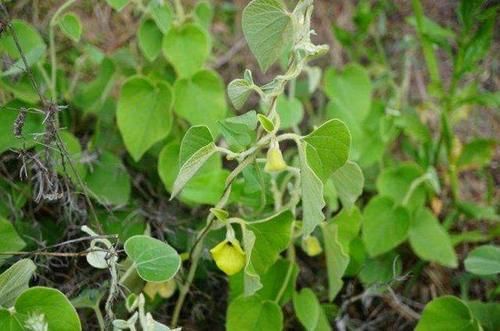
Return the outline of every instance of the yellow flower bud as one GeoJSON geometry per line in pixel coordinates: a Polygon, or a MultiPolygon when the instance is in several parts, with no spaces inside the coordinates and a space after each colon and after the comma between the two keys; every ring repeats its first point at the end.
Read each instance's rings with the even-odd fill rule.
{"type": "Polygon", "coordinates": [[[240,246],[238,240],[227,241],[229,240],[224,240],[211,249],[210,252],[217,266],[225,273],[230,276],[235,274],[242,270],[246,262],[245,253],[240,246]]]}
{"type": "Polygon", "coordinates": [[[267,172],[278,172],[282,171],[286,169],[287,165],[283,158],[281,151],[278,144],[276,143],[277,144],[271,146],[268,151],[267,154],[267,159],[264,170],[267,172]]]}
{"type": "Polygon", "coordinates": [[[318,255],[323,252],[321,245],[319,241],[316,237],[312,236],[309,236],[304,239],[302,243],[302,247],[305,253],[310,256],[314,256],[318,255]]]}
{"type": "Polygon", "coordinates": [[[154,299],[157,294],[161,297],[163,298],[167,298],[171,297],[174,293],[176,289],[176,284],[175,280],[171,279],[165,282],[156,283],[154,282],[147,282],[142,291],[152,299],[154,299]]]}

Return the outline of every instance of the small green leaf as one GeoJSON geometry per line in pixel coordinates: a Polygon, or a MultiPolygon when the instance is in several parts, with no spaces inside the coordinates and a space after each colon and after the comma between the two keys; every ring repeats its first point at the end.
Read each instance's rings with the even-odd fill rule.
{"type": "Polygon", "coordinates": [[[90,171],[85,179],[85,183],[91,193],[101,204],[121,206],[125,205],[129,200],[131,189],[131,181],[126,169],[121,160],[111,153],[105,151],[99,158],[96,163],[92,166],[90,171]]]}
{"type": "Polygon", "coordinates": [[[214,15],[214,11],[213,7],[210,2],[206,1],[200,1],[198,2],[197,2],[195,7],[193,11],[196,22],[197,22],[206,29],[208,30],[212,22],[212,20],[214,15]]]}
{"type": "Polygon", "coordinates": [[[106,1],[111,7],[117,11],[120,11],[128,4],[129,0],[106,0],[106,1]]]}
{"type": "Polygon", "coordinates": [[[468,143],[464,146],[459,158],[457,161],[457,166],[462,169],[479,168],[488,164],[492,160],[494,151],[496,145],[494,140],[488,139],[475,139],[468,143]]]}
{"type": "Polygon", "coordinates": [[[385,196],[376,196],[370,200],[363,212],[362,236],[368,253],[372,256],[380,255],[389,251],[397,246],[401,243],[406,240],[410,223],[410,217],[408,212],[405,208],[395,205],[394,201],[390,198],[385,196]]]}
{"type": "Polygon", "coordinates": [[[95,79],[85,84],[80,84],[77,86],[73,102],[86,113],[97,112],[103,105],[110,90],[114,83],[115,66],[112,60],[108,58],[104,58],[100,63],[99,71],[95,79]]]}
{"type": "Polygon", "coordinates": [[[467,303],[468,307],[470,308],[473,314],[474,318],[478,320],[485,331],[496,331],[500,330],[500,303],[494,302],[488,302],[472,301],[467,303]]]}
{"type": "Polygon", "coordinates": [[[233,105],[237,110],[241,109],[247,100],[253,90],[253,83],[245,79],[235,79],[228,84],[227,90],[228,96],[231,101],[233,105]]]}
{"type": "Polygon", "coordinates": [[[246,7],[243,12],[242,21],[243,32],[251,50],[258,62],[262,70],[265,71],[284,53],[293,40],[293,27],[291,15],[287,10],[283,2],[279,0],[252,0],[246,7]]]}
{"type": "Polygon", "coordinates": [[[352,121],[341,118],[350,126],[351,122],[356,122],[360,123],[367,115],[371,107],[372,85],[368,71],[358,64],[350,64],[344,68],[343,72],[338,72],[331,68],[326,71],[324,79],[324,89],[327,96],[341,108],[347,110],[352,121]]]}
{"type": "Polygon", "coordinates": [[[323,182],[335,171],[344,165],[348,159],[351,141],[351,137],[348,129],[342,121],[334,119],[328,121],[303,138],[307,146],[307,161],[309,165],[323,182]]]}
{"type": "Polygon", "coordinates": [[[318,323],[321,309],[319,302],[316,296],[312,290],[308,288],[304,288],[298,293],[296,292],[293,297],[293,306],[297,317],[306,330],[310,331],[314,331],[318,323]]]}
{"type": "Polygon", "coordinates": [[[155,60],[161,51],[161,43],[163,36],[162,32],[158,27],[156,23],[151,19],[145,19],[141,24],[139,28],[138,35],[138,43],[141,50],[146,58],[151,62],[155,60]]]}
{"type": "Polygon", "coordinates": [[[230,303],[227,311],[226,326],[226,331],[253,331],[257,330],[274,331],[280,331],[283,327],[283,317],[281,309],[276,303],[267,300],[263,301],[257,296],[251,296],[247,297],[241,296],[230,303]]]}
{"type": "Polygon", "coordinates": [[[42,324],[42,331],[44,323],[47,326],[45,330],[56,331],[81,331],[81,325],[77,312],[68,299],[59,291],[53,288],[39,287],[33,287],[23,292],[16,300],[13,312],[5,310],[0,310],[0,329],[7,331],[13,331],[34,330],[26,326],[31,321],[35,320],[42,324]]]}
{"type": "Polygon", "coordinates": [[[363,173],[361,169],[355,162],[351,161],[347,161],[343,166],[335,171],[332,175],[332,180],[341,201],[344,208],[348,209],[352,208],[354,204],[363,191],[364,182],[364,178],[363,173]]]}
{"type": "Polygon", "coordinates": [[[170,131],[172,123],[171,107],[173,99],[171,89],[167,83],[161,82],[155,84],[147,78],[139,76],[135,76],[128,79],[122,86],[117,108],[117,120],[119,129],[127,149],[135,161],[139,161],[145,152],[157,142],[166,137],[170,131]]]}
{"type": "Polygon", "coordinates": [[[301,185],[303,216],[303,235],[306,236],[312,233],[315,227],[321,223],[325,218],[322,211],[326,204],[323,197],[323,183],[311,168],[308,163],[308,159],[305,146],[303,145],[298,146],[299,150],[300,167],[301,177],[301,185]]]}
{"type": "Polygon", "coordinates": [[[82,32],[82,27],[80,19],[78,15],[72,12],[68,12],[63,16],[59,19],[58,24],[64,34],[75,42],[77,42],[80,40],[82,32]]]}
{"type": "Polygon", "coordinates": [[[29,287],[29,282],[36,269],[35,264],[29,259],[21,259],[15,263],[0,275],[0,306],[9,307],[13,305],[15,301],[15,299],[29,287]]]}
{"type": "Polygon", "coordinates": [[[443,296],[433,300],[427,304],[422,314],[422,316],[416,327],[415,331],[454,331],[458,330],[465,331],[477,331],[481,330],[477,322],[473,317],[471,311],[466,304],[456,297],[450,296],[443,296]]]}
{"type": "Polygon", "coordinates": [[[263,128],[269,133],[273,131],[275,127],[274,128],[274,123],[266,116],[262,114],[258,114],[257,117],[258,120],[263,128]]]}
{"type": "MultiPolygon", "coordinates": [[[[169,2],[151,1],[148,6],[148,11],[151,16],[162,33],[167,33],[168,29],[169,30],[174,17],[173,11],[170,6],[169,2]]],[[[161,41],[160,44],[161,46],[161,41]]]]}
{"type": "Polygon", "coordinates": [[[465,268],[467,271],[478,275],[494,275],[500,273],[500,247],[492,245],[485,245],[476,248],[470,252],[464,262],[465,268]]]}
{"type": "Polygon", "coordinates": [[[203,67],[204,64],[209,55],[211,47],[209,37],[205,31],[195,24],[188,23],[180,26],[170,28],[163,40],[162,48],[164,56],[171,62],[177,73],[181,78],[190,77],[203,67]]]}
{"type": "MultiPolygon", "coordinates": [[[[395,203],[400,204],[403,202],[407,193],[411,188],[413,182],[423,175],[423,171],[420,166],[414,163],[405,163],[384,169],[377,179],[376,184],[379,194],[390,197],[395,203]]],[[[414,189],[414,190],[408,201],[407,206],[409,210],[414,210],[423,206],[426,199],[426,191],[424,185],[420,185],[414,189]]]]}
{"type": "Polygon", "coordinates": [[[174,277],[181,265],[181,260],[174,248],[173,248],[165,242],[143,235],[137,235],[130,238],[125,242],[124,247],[125,251],[130,259],[132,260],[139,276],[144,280],[150,282],[164,282],[174,277]]]}
{"type": "Polygon", "coordinates": [[[216,216],[216,218],[220,221],[226,221],[229,216],[229,213],[225,210],[217,208],[210,208],[210,212],[216,216]]]}
{"type": "MultiPolygon", "coordinates": [[[[292,266],[289,260],[280,258],[265,274],[260,277],[260,280],[262,284],[262,288],[254,293],[264,300],[275,300],[279,294],[283,286],[283,283],[288,280],[286,288],[279,302],[280,306],[283,306],[291,300],[294,290],[296,281],[299,271],[298,267],[294,262],[292,266]]],[[[238,273],[231,277],[230,278],[230,287],[229,300],[232,301],[244,293],[244,273],[238,273]]]]}
{"type": "Polygon", "coordinates": [[[260,275],[264,274],[276,261],[278,258],[280,253],[287,248],[291,240],[293,217],[292,213],[288,210],[281,213],[262,220],[252,222],[247,224],[247,229],[253,232],[255,236],[255,242],[251,254],[248,254],[252,265],[255,271],[260,275]]]}
{"type": "MultiPolygon", "coordinates": [[[[215,205],[223,194],[225,181],[228,175],[228,171],[223,168],[220,155],[215,154],[210,157],[184,187],[177,199],[187,204],[208,204],[215,205]]],[[[180,143],[175,141],[166,145],[162,150],[158,159],[158,172],[163,183],[167,191],[171,193],[177,175],[180,169],[179,162],[180,143]]]]}
{"type": "Polygon", "coordinates": [[[304,114],[303,106],[301,102],[296,98],[291,99],[284,96],[280,96],[277,100],[277,104],[276,109],[280,117],[280,129],[287,129],[297,127],[302,121],[304,114]]]}
{"type": "Polygon", "coordinates": [[[215,134],[217,131],[217,122],[224,119],[227,111],[224,90],[224,84],[221,78],[217,73],[207,70],[203,70],[198,72],[190,78],[181,79],[176,81],[175,86],[175,111],[177,115],[186,120],[192,125],[207,125],[215,134]]]}
{"type": "MultiPolygon", "coordinates": [[[[24,248],[26,244],[22,239],[17,233],[16,230],[9,220],[7,220],[0,216],[0,253],[11,252],[15,252],[19,251],[24,248]]],[[[0,255],[0,265],[2,265],[4,261],[10,257],[10,255],[0,255]]]]}
{"type": "Polygon", "coordinates": [[[256,140],[257,115],[255,111],[250,111],[240,116],[227,118],[218,122],[219,128],[230,148],[237,151],[242,151],[253,142],[256,140]]]}
{"type": "Polygon", "coordinates": [[[457,257],[448,234],[435,217],[428,209],[422,208],[414,213],[409,231],[409,242],[416,255],[423,260],[436,262],[447,267],[456,268],[458,265],[457,257]]]}
{"type": "Polygon", "coordinates": [[[328,294],[329,299],[331,302],[335,298],[342,288],[343,284],[342,278],[346,270],[350,260],[349,256],[345,251],[339,239],[339,224],[335,223],[329,223],[321,227],[324,239],[325,250],[328,280],[329,289],[328,294]]]}
{"type": "Polygon", "coordinates": [[[217,152],[217,148],[213,141],[213,138],[209,129],[205,126],[194,126],[187,131],[182,141],[179,157],[179,162],[180,170],[174,183],[170,199],[173,199],[182,189],[186,184],[198,171],[203,165],[213,154],[217,152]]]}
{"type": "Polygon", "coordinates": [[[29,112],[26,113],[25,123],[22,132],[22,138],[17,138],[14,134],[13,129],[13,125],[19,113],[19,109],[26,105],[21,102],[15,100],[0,106],[0,154],[10,149],[25,148],[29,148],[36,145],[36,137],[35,133],[43,132],[43,124],[42,126],[43,116],[29,112]]]}

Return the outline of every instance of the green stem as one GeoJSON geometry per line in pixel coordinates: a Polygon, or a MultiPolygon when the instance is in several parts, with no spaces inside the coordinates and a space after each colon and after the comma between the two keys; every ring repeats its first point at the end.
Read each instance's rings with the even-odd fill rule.
{"type": "Polygon", "coordinates": [[[434,51],[432,43],[423,35],[424,15],[422,6],[420,0],[412,0],[413,11],[415,15],[417,29],[417,34],[421,44],[425,60],[432,84],[436,87],[440,89],[442,88],[442,84],[436,55],[434,51]]]}
{"type": "Polygon", "coordinates": [[[290,244],[287,251],[287,257],[290,263],[288,267],[287,272],[285,278],[277,295],[274,301],[275,303],[279,304],[288,286],[288,284],[292,275],[295,261],[295,248],[293,244],[290,244]]]}
{"type": "Polygon", "coordinates": [[[100,310],[98,306],[93,308],[94,311],[99,325],[100,330],[103,331],[105,330],[105,321],[101,311],[100,310]]]}
{"type": "Polygon", "coordinates": [[[174,0],[175,8],[176,13],[178,18],[180,22],[183,22],[185,19],[185,15],[184,8],[183,8],[181,0],[174,0]]]}
{"type": "Polygon", "coordinates": [[[58,9],[52,17],[49,24],[49,48],[51,64],[51,87],[50,85],[51,93],[51,97],[53,102],[57,102],[57,63],[55,46],[55,42],[54,29],[57,23],[57,20],[61,13],[74,3],[77,1],[75,0],[68,0],[60,7],[58,9]]]}

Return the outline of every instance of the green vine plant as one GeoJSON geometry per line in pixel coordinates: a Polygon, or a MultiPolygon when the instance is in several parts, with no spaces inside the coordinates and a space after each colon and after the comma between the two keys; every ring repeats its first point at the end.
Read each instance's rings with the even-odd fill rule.
{"type": "MultiPolygon", "coordinates": [[[[335,174],[343,184],[350,180],[353,168],[358,176],[362,176],[357,165],[348,160],[351,140],[349,130],[342,121],[333,119],[325,122],[307,135],[302,135],[296,132],[287,132],[280,127],[281,117],[277,110],[277,101],[287,87],[290,93],[296,78],[304,72],[310,72],[309,62],[327,52],[329,46],[312,44],[311,37],[314,33],[310,25],[313,4],[312,0],[300,1],[291,13],[279,1],[255,0],[248,4],[243,13],[242,24],[246,39],[262,70],[265,71],[283,55],[287,56],[287,70],[262,86],[255,84],[250,70],[245,71],[244,78],[233,80],[228,87],[228,95],[235,108],[240,109],[253,92],[260,97],[260,113],[253,110],[221,122],[223,140],[217,144],[209,126],[193,126],[186,133],[181,143],[179,161],[180,170],[173,185],[171,199],[177,196],[189,181],[215,153],[220,153],[236,164],[226,180],[223,194],[207,217],[205,227],[200,230],[190,254],[190,265],[180,289],[171,324],[176,327],[184,301],[194,277],[204,248],[204,239],[214,230],[225,229],[225,238],[209,251],[216,264],[222,271],[231,276],[243,271],[242,295],[229,305],[226,327],[230,330],[247,330],[246,323],[273,323],[273,329],[280,329],[283,318],[279,304],[288,290],[295,266],[294,241],[301,236],[306,250],[313,255],[318,254],[321,248],[313,232],[319,225],[335,248],[329,252],[341,257],[346,256],[335,237],[335,230],[325,226],[323,210],[325,203],[323,197],[324,183],[335,174]],[[235,182],[241,175],[260,178],[259,186],[271,181],[274,208],[270,210],[260,210],[258,218],[234,214],[231,210],[230,194],[235,182]],[[256,293],[263,288],[261,279],[275,263],[283,250],[287,250],[288,267],[280,289],[272,300],[260,300],[256,293]],[[252,321],[242,315],[249,306],[253,311],[268,310],[266,321],[252,321]],[[289,142],[293,143],[298,154],[290,153],[285,161],[281,146],[289,142]]],[[[340,278],[346,263],[333,270],[330,279],[330,299],[334,297],[339,289],[340,278]]],[[[313,91],[318,80],[313,77],[310,82],[313,91]]],[[[298,301],[302,301],[302,296],[298,294],[298,301]]]]}

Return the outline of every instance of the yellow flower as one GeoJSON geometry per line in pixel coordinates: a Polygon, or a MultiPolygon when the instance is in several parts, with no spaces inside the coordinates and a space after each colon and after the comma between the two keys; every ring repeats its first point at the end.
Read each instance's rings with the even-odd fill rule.
{"type": "Polygon", "coordinates": [[[302,243],[302,247],[306,254],[310,256],[314,256],[318,255],[323,252],[321,245],[319,241],[316,237],[312,236],[309,236],[304,239],[302,243]]]}
{"type": "Polygon", "coordinates": [[[267,153],[267,159],[264,170],[267,172],[279,172],[285,170],[287,166],[286,162],[284,160],[278,144],[277,144],[270,147],[267,153]]]}
{"type": "Polygon", "coordinates": [[[235,274],[242,270],[245,265],[246,261],[245,257],[245,253],[240,246],[238,240],[227,241],[229,240],[224,240],[211,249],[210,252],[217,266],[225,273],[230,276],[235,274]]]}
{"type": "Polygon", "coordinates": [[[169,280],[165,282],[156,283],[152,282],[147,282],[143,289],[143,291],[146,295],[152,299],[154,299],[157,294],[161,297],[163,298],[167,298],[171,297],[174,293],[176,289],[176,282],[172,279],[169,280]]]}

